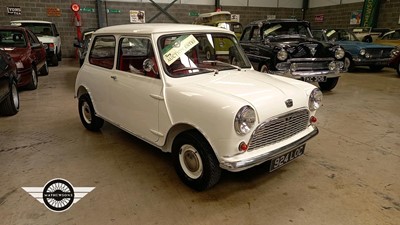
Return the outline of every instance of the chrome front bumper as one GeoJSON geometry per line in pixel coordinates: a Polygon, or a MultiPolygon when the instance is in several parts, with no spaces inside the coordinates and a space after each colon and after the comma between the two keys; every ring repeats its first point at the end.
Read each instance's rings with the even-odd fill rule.
{"type": "Polygon", "coordinates": [[[310,133],[303,137],[287,145],[259,155],[249,158],[238,160],[232,159],[227,157],[221,159],[220,166],[222,168],[232,172],[236,172],[244,170],[250,168],[268,161],[278,156],[289,152],[303,145],[310,139],[317,135],[319,132],[317,127],[312,127],[314,128],[310,133]]]}
{"type": "Polygon", "coordinates": [[[336,61],[332,58],[296,58],[294,59],[290,59],[285,62],[281,62],[276,65],[277,71],[271,71],[272,74],[274,74],[292,78],[297,79],[301,79],[305,77],[318,76],[324,76],[328,78],[340,77],[340,72],[344,72],[344,62],[340,61],[336,61]],[[328,65],[332,63],[335,67],[330,70],[328,65]]]}

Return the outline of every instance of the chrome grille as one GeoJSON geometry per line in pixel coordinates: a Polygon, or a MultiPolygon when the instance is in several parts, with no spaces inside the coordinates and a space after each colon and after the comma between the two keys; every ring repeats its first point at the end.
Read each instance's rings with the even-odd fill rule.
{"type": "Polygon", "coordinates": [[[272,119],[262,123],[256,128],[251,137],[249,143],[249,151],[269,145],[273,144],[288,138],[306,129],[309,122],[309,112],[306,108],[301,110],[295,111],[272,119]]]}
{"type": "Polygon", "coordinates": [[[296,71],[300,71],[304,70],[308,71],[317,70],[328,70],[329,68],[328,66],[330,62],[296,62],[297,66],[297,67],[296,71]]]}
{"type": "Polygon", "coordinates": [[[373,58],[388,58],[390,57],[390,53],[392,49],[383,49],[379,48],[377,49],[366,49],[366,53],[369,53],[372,57],[373,58]]]}
{"type": "Polygon", "coordinates": [[[293,55],[293,57],[299,58],[303,57],[307,57],[308,55],[308,51],[304,48],[306,47],[300,46],[299,47],[298,45],[297,50],[293,55]]]}

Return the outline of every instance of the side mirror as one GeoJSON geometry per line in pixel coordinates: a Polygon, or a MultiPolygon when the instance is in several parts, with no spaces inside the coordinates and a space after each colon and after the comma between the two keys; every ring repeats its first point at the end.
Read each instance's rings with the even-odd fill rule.
{"type": "Polygon", "coordinates": [[[152,72],[151,71],[155,74],[158,74],[158,72],[156,72],[154,68],[155,66],[154,61],[151,59],[146,59],[145,61],[144,59],[143,66],[144,71],[148,72],[152,72]]]}
{"type": "Polygon", "coordinates": [[[75,47],[79,48],[83,48],[83,43],[78,41],[79,40],[75,39],[73,45],[75,47]]]}

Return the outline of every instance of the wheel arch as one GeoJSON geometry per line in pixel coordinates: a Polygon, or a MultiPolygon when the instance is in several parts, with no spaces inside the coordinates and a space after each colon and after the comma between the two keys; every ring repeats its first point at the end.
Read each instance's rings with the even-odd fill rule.
{"type": "Polygon", "coordinates": [[[81,86],[77,89],[76,94],[76,98],[78,98],[78,99],[84,94],[89,94],[90,97],[90,94],[86,87],[82,86],[81,86]]]}
{"type": "Polygon", "coordinates": [[[169,129],[165,142],[164,146],[164,150],[168,152],[172,152],[172,149],[176,139],[178,136],[182,135],[187,132],[195,132],[202,136],[204,139],[210,146],[218,160],[218,155],[215,151],[210,141],[204,133],[198,128],[193,125],[185,123],[181,123],[175,125],[169,129]]]}

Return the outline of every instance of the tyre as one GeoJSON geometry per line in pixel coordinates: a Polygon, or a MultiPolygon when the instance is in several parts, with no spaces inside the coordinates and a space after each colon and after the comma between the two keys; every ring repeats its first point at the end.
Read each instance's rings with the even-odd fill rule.
{"type": "Polygon", "coordinates": [[[269,72],[269,68],[267,64],[262,64],[262,65],[259,70],[260,72],[267,73],[269,72]]]}
{"type": "Polygon", "coordinates": [[[337,83],[338,83],[339,77],[334,77],[336,78],[328,78],[326,82],[320,82],[318,83],[321,90],[324,91],[329,91],[336,87],[337,83]]]}
{"type": "Polygon", "coordinates": [[[79,101],[78,108],[81,121],[85,128],[92,131],[97,131],[103,126],[104,122],[104,120],[100,118],[95,115],[95,111],[89,95],[87,94],[83,94],[79,99],[79,101]]]}
{"type": "Polygon", "coordinates": [[[400,63],[397,63],[396,70],[397,73],[400,77],[400,63]]]}
{"type": "Polygon", "coordinates": [[[62,52],[60,48],[59,54],[58,52],[57,57],[58,61],[62,61],[62,52]]]}
{"type": "Polygon", "coordinates": [[[39,74],[44,76],[49,74],[49,70],[47,62],[47,60],[44,65],[40,70],[39,74]]]}
{"type": "Polygon", "coordinates": [[[33,90],[37,89],[38,85],[38,78],[37,71],[35,67],[35,66],[32,65],[31,72],[31,79],[30,83],[25,87],[29,90],[33,90]]]}
{"type": "Polygon", "coordinates": [[[0,113],[1,115],[10,116],[17,114],[19,110],[19,94],[17,89],[17,85],[15,81],[13,81],[10,85],[10,91],[9,95],[4,101],[0,103],[0,113]]]}
{"type": "Polygon", "coordinates": [[[180,135],[176,138],[172,147],[172,152],[175,168],[178,175],[183,182],[190,187],[198,191],[203,191],[215,185],[220,180],[221,174],[221,168],[219,167],[219,163],[211,147],[205,138],[201,134],[196,131],[190,131],[180,135]]]}
{"type": "Polygon", "coordinates": [[[384,67],[385,66],[369,66],[370,70],[374,72],[378,72],[382,70],[384,67]]]}
{"type": "Polygon", "coordinates": [[[354,63],[350,56],[347,56],[346,54],[344,61],[344,66],[348,73],[349,72],[353,72],[354,70],[354,63]]]}
{"type": "Polygon", "coordinates": [[[51,65],[54,66],[58,66],[59,62],[58,61],[57,55],[54,54],[51,58],[50,62],[51,60],[51,65]]]}

